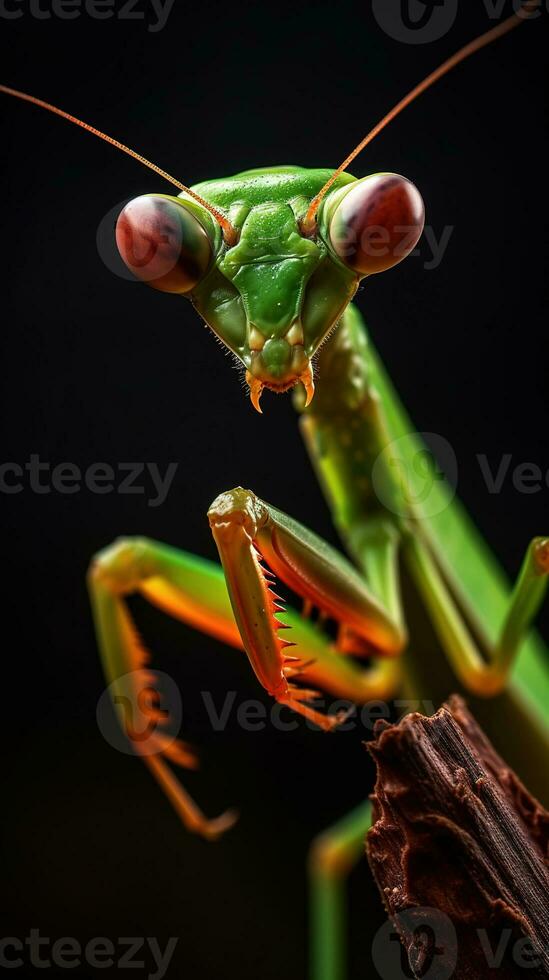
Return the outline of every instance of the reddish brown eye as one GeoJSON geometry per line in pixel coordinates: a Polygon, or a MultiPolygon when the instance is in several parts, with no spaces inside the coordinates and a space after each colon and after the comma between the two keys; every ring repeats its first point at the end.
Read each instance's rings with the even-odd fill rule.
{"type": "Polygon", "coordinates": [[[159,290],[174,293],[186,293],[193,289],[204,274],[211,260],[212,248],[206,231],[192,212],[176,199],[152,195],[145,195],[132,200],[122,211],[116,224],[116,242],[123,261],[136,277],[159,290]]]}
{"type": "Polygon", "coordinates": [[[376,174],[358,181],[345,195],[332,216],[329,233],[332,247],[344,263],[361,275],[368,275],[385,271],[402,261],[415,247],[423,231],[425,214],[423,201],[416,187],[404,177],[394,174],[376,174]]]}

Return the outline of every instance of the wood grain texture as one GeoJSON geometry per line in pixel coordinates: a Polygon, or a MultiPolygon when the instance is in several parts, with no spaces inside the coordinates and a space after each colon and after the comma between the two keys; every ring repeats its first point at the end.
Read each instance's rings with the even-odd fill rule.
{"type": "Polygon", "coordinates": [[[549,816],[498,755],[460,698],[454,696],[431,718],[412,713],[396,725],[377,722],[374,741],[367,746],[379,770],[373,800],[373,825],[367,837],[368,858],[385,906],[406,951],[413,977],[469,979],[494,976],[499,980],[530,977],[549,977],[549,888],[548,843],[549,816]]]}

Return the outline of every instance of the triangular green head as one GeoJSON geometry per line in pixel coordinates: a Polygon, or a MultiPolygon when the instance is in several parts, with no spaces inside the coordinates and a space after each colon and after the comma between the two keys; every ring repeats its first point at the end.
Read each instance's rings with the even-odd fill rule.
{"type": "Polygon", "coordinates": [[[323,200],[313,228],[305,228],[304,219],[311,201],[330,177],[330,171],[287,166],[248,171],[229,178],[204,182],[191,188],[205,201],[226,216],[235,234],[229,243],[209,211],[183,192],[179,197],[147,195],[130,202],[120,214],[116,231],[117,243],[125,264],[137,277],[160,290],[187,295],[209,327],[244,366],[253,404],[257,409],[263,387],[280,393],[302,382],[309,402],[314,392],[312,357],[339,321],[363,277],[394,266],[414,248],[423,230],[424,208],[419,192],[406,178],[393,174],[377,174],[358,180],[348,174],[341,174],[323,200]]]}

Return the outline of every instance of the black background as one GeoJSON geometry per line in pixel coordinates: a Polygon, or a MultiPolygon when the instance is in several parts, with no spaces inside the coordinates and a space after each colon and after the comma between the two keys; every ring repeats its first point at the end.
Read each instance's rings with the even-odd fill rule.
{"type": "MultiPolygon", "coordinates": [[[[83,580],[90,555],[121,533],[143,533],[213,558],[215,552],[204,513],[216,493],[240,482],[335,541],[326,507],[302,451],[290,398],[265,395],[263,418],[252,411],[233,370],[188,303],[115,277],[97,255],[96,228],[110,208],[133,195],[170,188],[112,148],[37,109],[2,97],[2,348],[2,460],[24,464],[32,452],[54,464],[135,461],[180,464],[166,503],[152,509],[144,496],[20,492],[2,496],[4,599],[2,625],[8,753],[3,772],[6,890],[2,935],[27,936],[32,926],[48,937],[136,936],[181,937],[168,977],[302,980],[306,971],[306,848],[313,834],[360,801],[371,787],[372,771],[356,733],[329,738],[308,731],[243,733],[233,718],[225,734],[211,732],[198,692],[237,691],[237,701],[263,696],[243,657],[139,606],[140,624],[159,665],[177,679],[183,695],[185,732],[202,748],[203,770],[185,781],[209,814],[237,804],[243,815],[237,828],[215,847],[186,834],[141,763],[113,751],[97,730],[94,710],[103,687],[83,580]]],[[[462,66],[396,121],[354,165],[358,175],[383,169],[405,173],[421,188],[434,232],[454,226],[442,265],[425,271],[427,253],[370,282],[358,298],[373,337],[419,429],[444,434],[458,455],[460,493],[510,575],[516,571],[529,537],[547,530],[549,488],[525,496],[508,480],[499,496],[489,494],[474,454],[485,453],[494,469],[505,452],[548,471],[545,247],[547,19],[545,15],[462,66]]],[[[54,102],[121,139],[188,183],[262,165],[334,166],[404,92],[466,40],[491,26],[483,4],[460,4],[455,26],[439,41],[414,47],[389,38],[364,4],[187,4],[177,1],[164,31],[149,33],[146,20],[36,19],[27,8],[20,20],[1,20],[3,81],[54,102]]],[[[376,976],[368,966],[369,936],[383,917],[365,865],[352,878],[352,977],[376,976]]]]}

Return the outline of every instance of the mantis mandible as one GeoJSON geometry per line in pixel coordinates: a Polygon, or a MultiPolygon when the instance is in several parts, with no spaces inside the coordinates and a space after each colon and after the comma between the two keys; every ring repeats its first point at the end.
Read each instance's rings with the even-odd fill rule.
{"type": "MultiPolygon", "coordinates": [[[[420,495],[422,475],[410,464],[428,451],[415,432],[351,302],[362,279],[393,267],[414,249],[424,226],[424,209],[420,193],[404,176],[384,173],[357,179],[346,172],[353,160],[403,108],[464,59],[519,24],[538,4],[525,3],[517,14],[462,49],[409,93],[362,141],[335,172],[288,167],[265,168],[187,187],[119,142],[45,102],[1,85],[1,91],[48,109],[115,145],[175,185],[180,195],[149,194],[128,203],[117,221],[118,250],[130,271],[153,287],[190,298],[202,318],[243,367],[252,404],[260,412],[264,388],[279,393],[293,389],[305,443],[349,557],[344,556],[290,517],[241,487],[219,494],[207,513],[220,558],[220,566],[146,538],[119,540],[93,558],[89,583],[101,656],[113,695],[131,696],[143,711],[142,693],[155,685],[125,600],[136,591],[164,611],[246,653],[259,682],[273,698],[329,731],[342,722],[344,714],[322,714],[313,703],[319,690],[359,704],[415,689],[405,652],[409,643],[400,585],[400,561],[407,568],[426,607],[456,682],[478,697],[492,698],[508,688],[508,703],[534,727],[540,745],[544,744],[549,682],[543,642],[528,630],[542,601],[549,571],[549,538],[541,536],[530,542],[514,589],[510,592],[493,558],[442,480],[429,490],[429,507],[420,495]],[[285,608],[272,587],[276,576],[305,600],[302,614],[285,608]],[[307,614],[312,606],[340,624],[336,643],[307,614]],[[395,442],[405,446],[406,482],[387,449],[395,442]]],[[[329,980],[342,975],[341,879],[360,851],[370,818],[367,803],[312,848],[317,976],[329,980]]],[[[162,715],[153,696],[145,708],[155,726],[145,754],[136,738],[134,744],[188,829],[214,840],[235,822],[231,811],[213,819],[205,816],[176,777],[170,765],[192,767],[197,763],[191,746],[162,736],[162,715]]]]}

